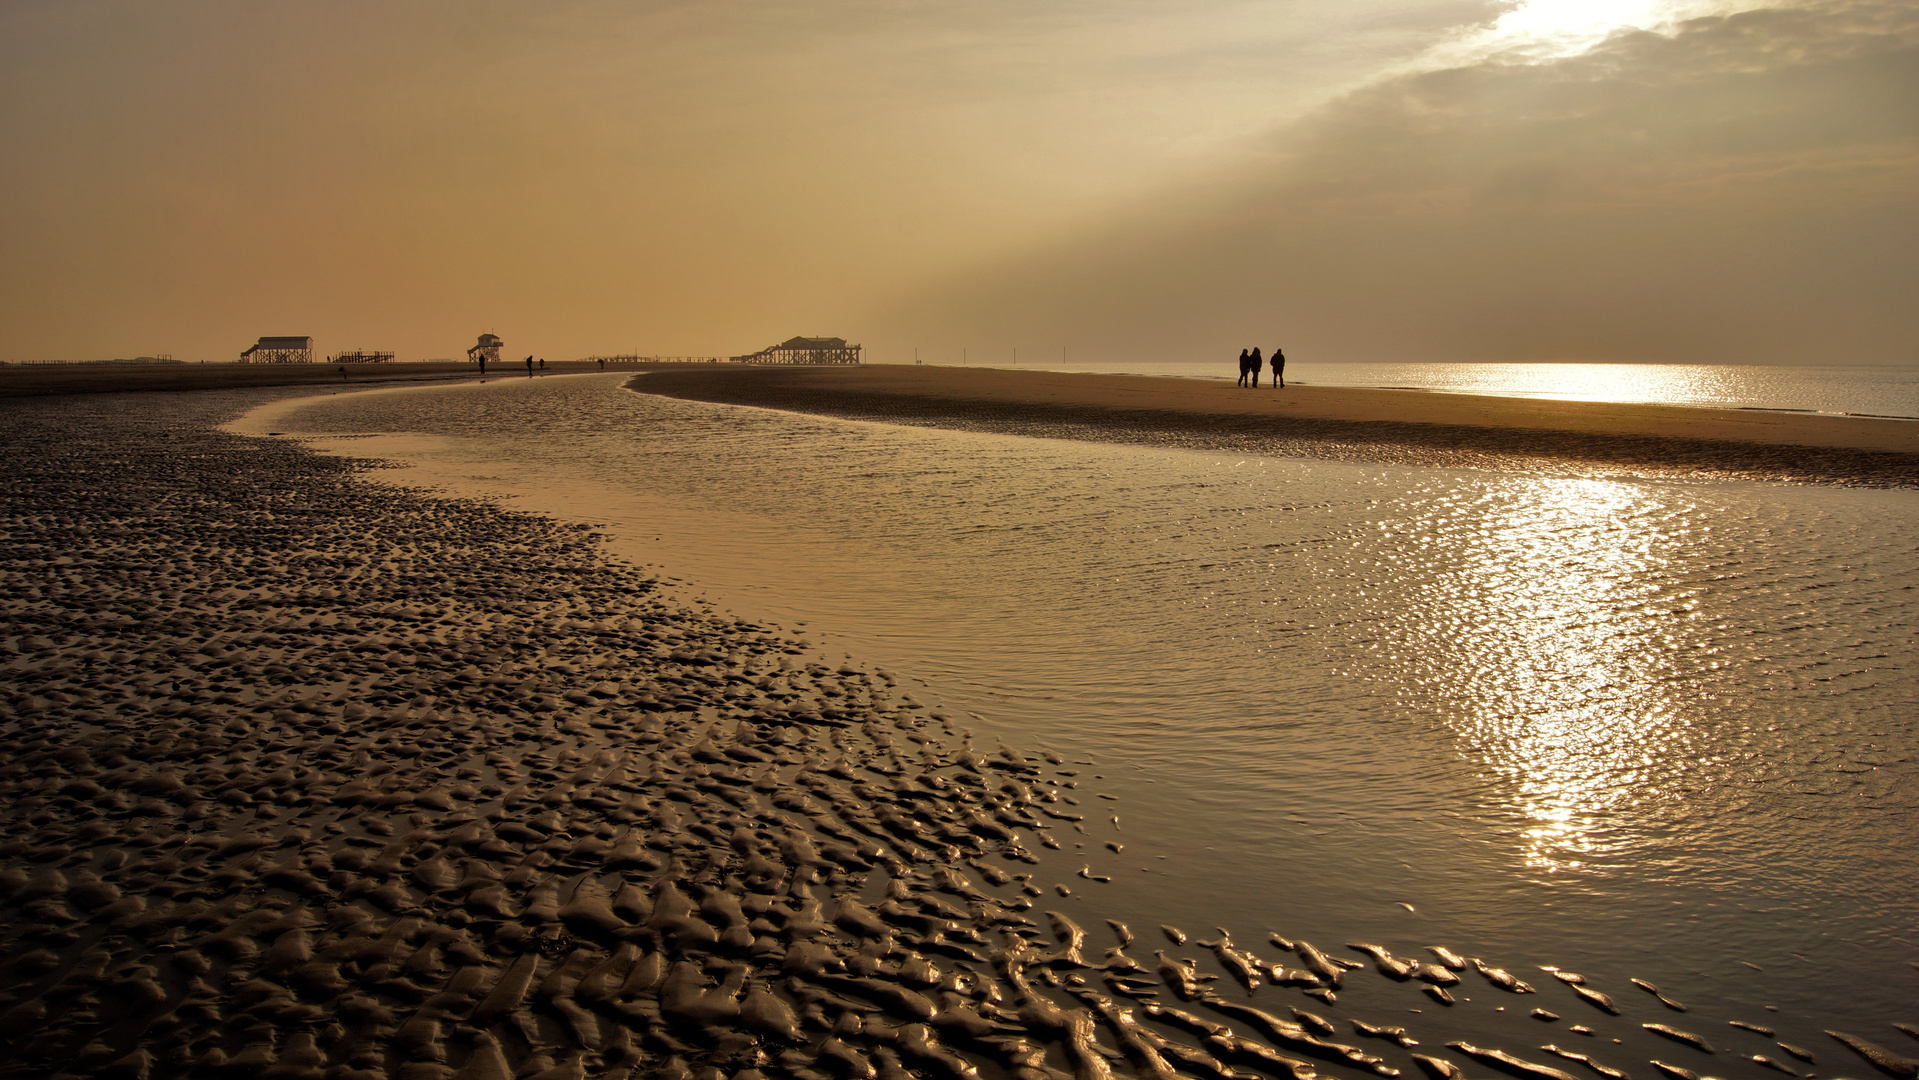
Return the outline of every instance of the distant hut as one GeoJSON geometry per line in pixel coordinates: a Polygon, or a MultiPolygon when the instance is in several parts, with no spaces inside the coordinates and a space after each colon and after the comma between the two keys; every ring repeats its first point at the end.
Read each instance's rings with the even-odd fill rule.
{"type": "Polygon", "coordinates": [[[497,364],[500,360],[500,354],[504,344],[502,339],[496,335],[488,333],[480,335],[476,345],[466,351],[470,361],[483,361],[497,364]]]}
{"type": "Polygon", "coordinates": [[[241,353],[239,359],[240,363],[265,363],[274,364],[313,363],[314,357],[311,336],[260,337],[256,344],[241,353]]]}
{"type": "Polygon", "coordinates": [[[863,346],[847,344],[846,339],[837,337],[793,337],[784,342],[748,355],[733,357],[734,361],[763,364],[860,364],[863,346]]]}

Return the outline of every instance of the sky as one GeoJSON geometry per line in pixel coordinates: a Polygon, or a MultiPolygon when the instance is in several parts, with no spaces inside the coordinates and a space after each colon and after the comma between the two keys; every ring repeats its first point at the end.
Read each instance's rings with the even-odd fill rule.
{"type": "Polygon", "coordinates": [[[1919,0],[1517,0],[1085,0],[654,2],[595,0],[0,0],[0,360],[231,359],[260,335],[312,334],[317,350],[391,349],[405,359],[460,356],[481,332],[500,333],[511,356],[737,354],[798,334],[848,336],[879,360],[1009,362],[1012,357],[1213,362],[1256,343],[1301,360],[1919,363],[1919,0]]]}

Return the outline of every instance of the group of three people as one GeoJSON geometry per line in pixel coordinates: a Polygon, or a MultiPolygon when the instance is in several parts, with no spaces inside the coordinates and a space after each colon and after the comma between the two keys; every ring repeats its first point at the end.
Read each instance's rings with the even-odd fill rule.
{"type": "MultiPolygon", "coordinates": [[[[1255,347],[1249,351],[1243,349],[1239,357],[1239,386],[1258,387],[1263,362],[1259,348],[1255,347]]],[[[1272,376],[1271,385],[1277,389],[1285,386],[1283,373],[1285,358],[1281,349],[1275,346],[1270,362],[1272,376]]]]}

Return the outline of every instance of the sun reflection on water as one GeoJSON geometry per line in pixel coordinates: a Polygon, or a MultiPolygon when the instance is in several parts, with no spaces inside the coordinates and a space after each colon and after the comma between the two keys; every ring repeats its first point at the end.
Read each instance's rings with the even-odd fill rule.
{"type": "Polygon", "coordinates": [[[1599,402],[1639,402],[1724,407],[1738,403],[1752,392],[1751,378],[1736,369],[1712,365],[1662,365],[1610,363],[1511,363],[1494,365],[1462,365],[1433,371],[1422,385],[1432,390],[1599,402]]]}
{"type": "Polygon", "coordinates": [[[1443,713],[1453,717],[1467,746],[1510,788],[1523,821],[1523,855],[1530,866],[1548,872],[1574,868],[1606,849],[1613,825],[1649,796],[1648,777],[1671,771],[1656,765],[1686,751],[1684,715],[1667,694],[1667,653],[1684,639],[1671,626],[1690,612],[1692,599],[1658,583],[1676,535],[1661,522],[1674,511],[1647,488],[1602,480],[1530,479],[1489,489],[1475,513],[1457,518],[1475,525],[1446,540],[1456,552],[1451,572],[1442,576],[1429,621],[1431,662],[1421,672],[1443,713]]]}

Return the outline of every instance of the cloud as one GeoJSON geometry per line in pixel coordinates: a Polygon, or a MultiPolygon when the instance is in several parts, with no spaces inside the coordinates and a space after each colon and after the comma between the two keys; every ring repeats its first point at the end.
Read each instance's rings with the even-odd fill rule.
{"type": "Polygon", "coordinates": [[[1504,62],[1533,62],[1577,56],[1627,29],[1669,33],[1690,20],[1774,6],[1762,0],[1521,0],[1489,22],[1456,28],[1406,65],[1407,72],[1468,66],[1489,60],[1504,62]]]}
{"type": "Polygon", "coordinates": [[[1919,361],[1919,92],[1919,10],[1896,3],[1821,3],[1687,19],[1659,31],[1620,31],[1576,55],[1541,60],[1504,51],[1464,65],[1398,75],[1346,96],[1276,135],[1259,158],[1208,182],[1165,190],[1069,243],[1047,246],[902,299],[876,316],[882,343],[984,340],[1073,343],[1076,355],[1172,359],[1231,354],[1249,344],[1279,342],[1298,358],[1396,360],[1583,360],[1794,363],[1919,361]]]}
{"type": "Polygon", "coordinates": [[[1416,55],[1448,26],[1486,16],[1492,0],[1188,0],[985,0],[964,5],[917,0],[347,0],[261,4],[254,0],[17,0],[0,11],[0,359],[101,357],[142,352],[228,357],[262,333],[313,333],[325,347],[385,347],[407,356],[449,356],[486,328],[552,356],[631,349],[669,353],[740,352],[796,333],[860,333],[850,314],[879,291],[1003,253],[1154,188],[1382,68],[1416,55]]]}

